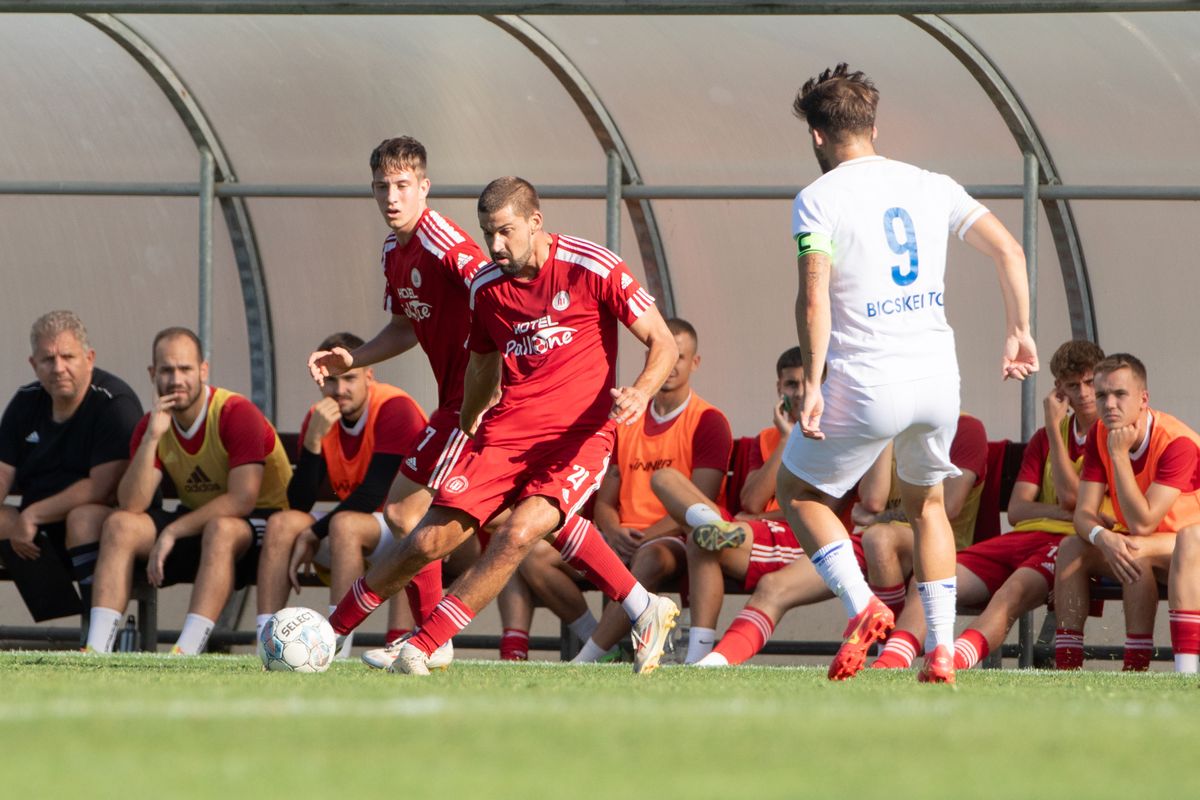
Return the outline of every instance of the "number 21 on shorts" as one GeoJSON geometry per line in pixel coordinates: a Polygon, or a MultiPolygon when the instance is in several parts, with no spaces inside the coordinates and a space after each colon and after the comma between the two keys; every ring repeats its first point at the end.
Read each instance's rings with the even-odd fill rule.
{"type": "MultiPolygon", "coordinates": [[[[587,480],[590,474],[586,469],[577,464],[573,464],[571,473],[565,477],[570,484],[575,492],[579,492],[584,484],[587,480]]],[[[562,492],[564,502],[570,502],[568,490],[564,488],[562,492]]]]}
{"type": "Polygon", "coordinates": [[[891,267],[892,280],[899,286],[908,286],[917,279],[919,262],[917,245],[912,218],[904,208],[894,207],[885,211],[883,219],[884,230],[890,249],[900,255],[908,255],[907,269],[904,264],[895,265],[891,267]],[[897,237],[897,227],[902,229],[903,241],[897,237]]]}

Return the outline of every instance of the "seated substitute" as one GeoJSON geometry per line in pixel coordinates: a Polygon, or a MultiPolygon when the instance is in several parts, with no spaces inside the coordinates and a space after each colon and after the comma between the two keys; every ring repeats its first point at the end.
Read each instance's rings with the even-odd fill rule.
{"type": "MultiPolygon", "coordinates": [[[[310,408],[302,424],[299,458],[288,488],[288,510],[273,514],[268,521],[258,565],[256,627],[260,631],[270,616],[286,604],[291,587],[299,591],[298,570],[318,567],[330,586],[331,610],[373,559],[389,545],[393,538],[381,509],[400,464],[424,430],[428,420],[419,405],[403,389],[376,381],[371,367],[357,367],[326,379],[320,390],[324,397],[310,408]],[[340,502],[328,512],[311,512],[321,488],[327,482],[340,502]]],[[[327,337],[317,349],[325,351],[339,346],[351,351],[363,345],[363,339],[344,331],[327,337]]],[[[392,601],[387,642],[397,638],[413,625],[401,622],[398,599],[392,601]]],[[[406,590],[414,619],[424,619],[440,597],[422,609],[416,587],[411,584],[406,590]]],[[[342,645],[340,656],[349,653],[354,636],[349,634],[342,645]]]]}
{"type": "Polygon", "coordinates": [[[242,587],[254,578],[260,541],[268,516],[287,507],[286,488],[293,472],[274,428],[249,400],[226,389],[208,386],[209,367],[197,336],[187,328],[171,327],[156,334],[152,347],[153,363],[148,370],[158,399],[139,423],[131,442],[132,461],[118,488],[118,509],[103,524],[87,650],[110,653],[130,593],[136,559],[145,559],[148,581],[159,587],[187,581],[195,582],[188,613],[172,653],[190,655],[202,652],[218,616],[235,586],[242,587]],[[179,493],[180,505],[174,512],[151,506],[165,471],[179,493]]]}
{"type": "MultiPolygon", "coordinates": [[[[974,624],[959,635],[954,648],[955,669],[970,669],[1001,644],[1017,617],[1046,603],[1054,582],[1054,558],[1064,537],[1075,533],[1072,521],[1086,436],[1098,415],[1093,384],[1093,367],[1105,356],[1098,346],[1088,341],[1071,341],[1060,346],[1051,359],[1050,368],[1056,382],[1044,402],[1045,427],[1036,432],[1027,446],[1007,510],[1013,531],[967,547],[957,553],[958,604],[967,607],[986,606],[974,624]]],[[[908,667],[919,653],[926,628],[922,616],[915,611],[915,586],[911,590],[885,651],[873,667],[908,667]]],[[[1135,652],[1148,659],[1150,651],[1127,649],[1127,668],[1133,668],[1128,659],[1135,652]]]]}
{"type": "Polygon", "coordinates": [[[117,484],[128,465],[130,437],[142,413],[140,402],[131,388],[119,378],[94,366],[95,356],[83,323],[74,312],[62,310],[47,313],[32,323],[30,363],[38,380],[21,387],[6,407],[0,425],[0,497],[20,493],[20,506],[0,505],[0,553],[34,618],[39,621],[80,612],[80,600],[70,582],[78,581],[85,618],[90,605],[92,577],[98,550],[101,526],[115,498],[117,484]]]}
{"type": "MultiPolygon", "coordinates": [[[[785,613],[790,609],[823,601],[834,596],[808,557],[801,557],[760,578],[753,594],[711,653],[697,662],[697,666],[721,666],[744,663],[762,649],[785,613]]],[[[885,525],[909,530],[909,555],[911,551],[911,529],[899,519],[903,515],[895,501],[898,491],[892,448],[888,444],[843,505],[842,524],[850,531],[856,524],[876,528],[885,525]]],[[[963,526],[962,518],[969,517],[972,531],[981,492],[976,485],[977,475],[982,474],[986,465],[986,436],[980,421],[963,414],[951,445],[950,460],[966,477],[945,481],[946,508],[955,532],[963,526]],[[983,457],[978,456],[981,441],[983,457]]],[[[869,576],[871,591],[897,609],[904,600],[906,580],[912,574],[912,558],[900,551],[897,585],[882,585],[871,573],[866,531],[848,536],[860,571],[869,576]]],[[[888,530],[884,542],[904,541],[901,532],[888,530]]]]}
{"type": "Polygon", "coordinates": [[[680,472],[667,468],[655,472],[651,480],[654,493],[687,537],[688,586],[691,609],[691,629],[685,663],[692,664],[711,652],[716,640],[716,627],[724,598],[725,578],[741,582],[744,590],[751,593],[762,576],[780,569],[804,554],[774,498],[774,485],[784,444],[795,422],[790,409],[797,408],[802,371],[800,347],[793,347],[784,352],[776,362],[776,401],[773,405],[773,424],[758,433],[756,449],[750,454],[748,474],[740,493],[742,508],[734,522],[726,521],[727,514],[695,488],[680,472]]]}
{"type": "MultiPolygon", "coordinates": [[[[655,472],[668,466],[684,476],[701,496],[714,501],[721,490],[732,447],[732,433],[726,416],[691,390],[691,376],[700,364],[697,333],[692,325],[678,318],[666,321],[680,353],[665,383],[648,404],[642,422],[617,430],[614,459],[596,495],[595,521],[616,554],[629,561],[631,574],[652,592],[668,581],[686,575],[686,537],[655,494],[650,483],[655,472]]],[[[618,606],[610,605],[575,660],[578,664],[598,660],[630,632],[631,622],[618,606]]],[[[537,562],[532,562],[521,571],[535,592],[541,593],[537,562]]]]}
{"type": "Polygon", "coordinates": [[[1117,579],[1122,585],[1127,637],[1139,636],[1146,649],[1153,648],[1152,633],[1158,602],[1158,581],[1168,578],[1177,533],[1200,524],[1200,435],[1176,418],[1150,407],[1144,363],[1131,354],[1121,353],[1108,356],[1094,367],[1095,393],[1101,417],[1088,434],[1073,523],[1077,536],[1064,540],[1057,554],[1054,595],[1059,627],[1054,644],[1058,669],[1081,669],[1083,661],[1083,629],[1089,609],[1090,579],[1097,576],[1117,579]],[[1103,504],[1106,497],[1111,501],[1114,519],[1106,517],[1103,504]]]}

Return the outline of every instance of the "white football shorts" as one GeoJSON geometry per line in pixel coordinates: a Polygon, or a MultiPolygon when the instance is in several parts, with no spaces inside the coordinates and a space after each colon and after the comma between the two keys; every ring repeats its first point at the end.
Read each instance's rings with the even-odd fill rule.
{"type": "MultiPolygon", "coordinates": [[[[368,566],[378,557],[382,555],[393,540],[392,532],[386,523],[383,512],[374,512],[373,515],[380,526],[380,538],[378,544],[366,558],[368,566]]],[[[331,566],[329,536],[321,540],[314,559],[314,564],[324,570],[329,570],[331,566]]],[[[313,517],[318,520],[325,516],[325,512],[312,512],[313,517]]]]}
{"type": "Polygon", "coordinates": [[[912,485],[931,486],[962,473],[950,462],[950,449],[957,427],[960,409],[960,382],[957,372],[904,382],[870,387],[851,385],[843,378],[832,374],[823,386],[824,410],[820,428],[826,438],[818,441],[804,437],[797,424],[789,438],[782,459],[783,464],[794,474],[820,491],[833,497],[841,497],[853,489],[890,441],[894,441],[894,454],[900,479],[912,485]]]}

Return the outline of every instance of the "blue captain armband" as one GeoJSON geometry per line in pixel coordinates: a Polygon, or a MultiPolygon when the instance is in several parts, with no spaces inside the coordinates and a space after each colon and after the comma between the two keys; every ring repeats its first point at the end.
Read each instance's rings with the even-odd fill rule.
{"type": "Polygon", "coordinates": [[[801,233],[796,235],[797,249],[797,256],[802,257],[809,254],[823,254],[832,259],[833,255],[833,241],[828,235],[821,233],[801,233]]]}

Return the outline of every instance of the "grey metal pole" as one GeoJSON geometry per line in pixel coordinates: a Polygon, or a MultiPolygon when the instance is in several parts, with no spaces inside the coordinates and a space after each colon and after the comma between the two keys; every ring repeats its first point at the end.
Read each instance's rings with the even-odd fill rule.
{"type": "Polygon", "coordinates": [[[215,198],[215,161],[212,153],[207,147],[200,147],[199,241],[199,308],[198,335],[203,345],[203,359],[209,360],[212,348],[213,306],[212,273],[213,251],[213,217],[215,198]]]}
{"type": "MultiPolygon", "coordinates": [[[[1029,288],[1030,318],[1030,331],[1035,341],[1037,334],[1037,292],[1038,280],[1037,257],[1039,166],[1036,154],[1027,151],[1024,156],[1023,243],[1026,259],[1029,288]]],[[[1037,396],[1035,379],[1031,377],[1022,384],[1021,401],[1021,440],[1028,443],[1036,429],[1037,396]]],[[[1034,663],[1034,637],[1032,612],[1028,612],[1019,617],[1018,634],[1020,647],[1019,668],[1032,668],[1034,663]]]]}
{"type": "Polygon", "coordinates": [[[619,152],[610,149],[607,153],[606,215],[606,247],[610,250],[619,254],[620,250],[620,235],[623,168],[619,152]]]}

